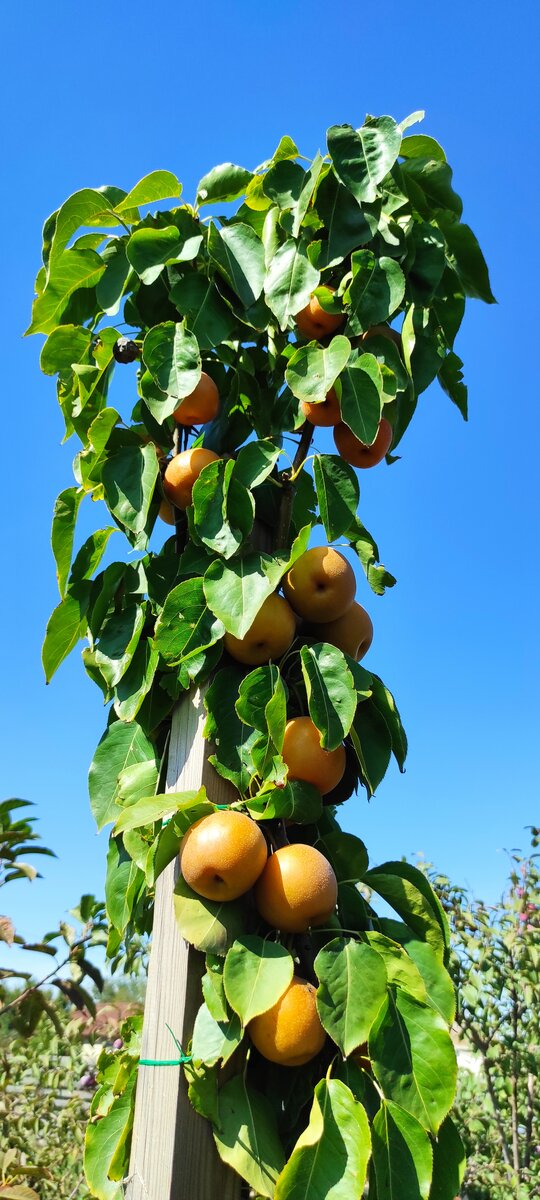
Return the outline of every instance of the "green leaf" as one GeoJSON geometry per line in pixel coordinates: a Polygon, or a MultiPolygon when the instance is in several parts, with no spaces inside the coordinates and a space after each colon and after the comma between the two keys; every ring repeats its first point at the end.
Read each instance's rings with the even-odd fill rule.
{"type": "Polygon", "coordinates": [[[228,339],[234,329],[235,321],[233,314],[221,298],[213,281],[207,279],[195,272],[186,274],[176,281],[170,292],[170,297],[182,315],[186,317],[189,328],[196,339],[201,350],[211,349],[228,339]]]}
{"type": "Polygon", "coordinates": [[[291,955],[280,943],[272,942],[255,935],[249,935],[235,941],[226,956],[223,977],[226,997],[233,1010],[238,1014],[244,1027],[256,1016],[269,1010],[285,992],[293,977],[294,965],[291,955]]]}
{"type": "Polygon", "coordinates": [[[111,239],[101,255],[102,259],[106,264],[106,268],[96,287],[96,299],[99,306],[108,315],[114,315],[118,312],[122,298],[131,269],[126,253],[126,239],[111,239]]]}
{"type": "Polygon", "coordinates": [[[341,376],[342,392],[340,407],[342,418],[358,439],[367,445],[371,445],[376,436],[382,412],[382,382],[381,369],[374,356],[368,353],[363,353],[356,358],[352,357],[341,376]]]}
{"type": "Polygon", "coordinates": [[[446,1117],[440,1128],[433,1152],[433,1177],[431,1189],[429,1196],[430,1200],[452,1200],[459,1195],[465,1173],[466,1159],[464,1147],[459,1133],[451,1117],[446,1117]]]}
{"type": "Polygon", "coordinates": [[[268,306],[276,317],[281,329],[286,329],[290,319],[303,309],[309,301],[311,295],[319,283],[320,273],[312,265],[302,244],[293,239],[289,239],[277,250],[271,260],[265,283],[265,296],[268,306]]]}
{"type": "Polygon", "coordinates": [[[176,665],[191,660],[195,670],[201,651],[214,644],[225,634],[221,621],[208,609],[203,590],[203,582],[199,577],[182,582],[169,592],[155,628],[155,645],[167,665],[176,665]]]}
{"type": "Polygon", "coordinates": [[[398,988],[395,995],[390,994],[383,1006],[369,1037],[369,1051],[375,1075],[383,1090],[385,1098],[392,1100],[417,1119],[425,1129],[436,1134],[454,1099],[457,1069],[454,1049],[446,1023],[433,1009],[417,1001],[398,988]]]}
{"type": "Polygon", "coordinates": [[[445,161],[438,160],[434,161],[432,155],[409,157],[407,162],[401,165],[400,178],[403,188],[409,195],[416,209],[427,219],[438,218],[438,210],[444,210],[457,218],[461,217],[463,205],[460,198],[452,187],[452,170],[445,161]]]}
{"type": "Polygon", "coordinates": [[[169,171],[158,170],[150,173],[142,178],[120,203],[115,206],[116,212],[123,213],[147,204],[170,198],[179,198],[182,191],[182,186],[175,175],[169,171]]]}
{"type": "Polygon", "coordinates": [[[261,666],[250,672],[241,682],[236,703],[236,710],[240,720],[261,732],[266,732],[269,727],[268,705],[272,706],[270,710],[270,721],[274,727],[275,736],[274,740],[277,750],[281,749],[283,737],[287,694],[278,668],[274,663],[267,666],[261,666]],[[279,696],[279,706],[274,702],[279,696]]]}
{"type": "Polygon", "coordinates": [[[432,946],[438,956],[442,957],[445,948],[449,943],[449,932],[447,919],[441,905],[425,875],[416,868],[404,862],[388,862],[370,870],[364,881],[387,901],[417,935],[432,946]]]}
{"type": "Polygon", "coordinates": [[[456,406],[465,420],[468,420],[468,390],[463,380],[463,361],[451,350],[444,359],[438,375],[440,385],[456,406]]]}
{"type": "MultiPolygon", "coordinates": [[[[399,943],[379,932],[368,930],[365,935],[369,945],[380,954],[385,964],[389,984],[402,988],[416,999],[424,1003],[428,1003],[428,998],[425,985],[420,971],[407,952],[399,943]]],[[[436,960],[439,969],[441,964],[436,960]]],[[[418,944],[425,946],[424,942],[418,944]]]]}
{"type": "MultiPolygon", "coordinates": [[[[405,943],[406,949],[420,974],[426,990],[425,1001],[438,1011],[449,1026],[453,1023],[456,1013],[456,996],[453,981],[447,970],[441,965],[440,958],[431,944],[412,938],[405,943]]],[[[410,987],[406,990],[412,991],[410,987]]]]}
{"type": "Polygon", "coordinates": [[[312,824],[319,820],[323,811],[323,803],[321,793],[315,786],[302,781],[291,781],[282,786],[263,789],[259,794],[246,800],[247,811],[259,821],[278,819],[290,820],[297,824],[312,824]]]}
{"type": "Polygon", "coordinates": [[[32,320],[26,334],[39,333],[49,334],[58,325],[72,295],[76,291],[96,285],[105,270],[105,264],[99,255],[93,250],[74,250],[67,250],[55,261],[53,273],[44,291],[35,299],[32,309],[32,320]]]}
{"type": "Polygon", "coordinates": [[[235,1012],[222,1020],[216,1020],[212,1016],[205,1002],[199,1009],[194,1024],[191,1051],[192,1059],[197,1063],[201,1062],[211,1067],[220,1061],[223,1066],[227,1062],[242,1041],[243,1031],[241,1023],[235,1012]]]}
{"type": "Polygon", "coordinates": [[[444,150],[434,138],[426,135],[412,135],[405,137],[402,141],[400,151],[400,155],[406,159],[423,158],[436,161],[445,162],[446,158],[444,150]]]}
{"type": "Polygon", "coordinates": [[[235,706],[239,683],[243,675],[242,671],[231,668],[217,672],[205,695],[204,703],[208,715],[203,735],[215,743],[215,751],[208,759],[221,776],[231,781],[242,794],[247,791],[254,769],[251,756],[251,747],[256,737],[256,733],[239,719],[235,706]]]}
{"type": "Polygon", "coordinates": [[[199,897],[188,885],[180,875],[174,890],[174,906],[175,916],[181,935],[197,949],[222,956],[238,936],[242,934],[245,922],[244,908],[241,901],[215,902],[199,897]]]}
{"type": "Polygon", "coordinates": [[[285,378],[293,394],[299,399],[308,403],[324,401],[327,395],[349,360],[351,345],[348,338],[337,334],[326,348],[310,343],[296,349],[290,358],[285,373],[285,378]]]}
{"type": "Polygon", "coordinates": [[[127,832],[153,823],[174,814],[176,830],[182,829],[182,833],[176,835],[179,839],[190,825],[208,812],[215,811],[211,808],[207,810],[207,799],[205,787],[201,787],[198,791],[187,791],[183,793],[168,793],[144,797],[122,810],[114,826],[115,834],[127,832]]]}
{"type": "Polygon", "coordinates": [[[353,680],[342,651],[326,643],[322,643],[312,646],[303,646],[301,650],[302,671],[307,695],[310,717],[321,733],[321,746],[327,750],[334,750],[340,745],[350,729],[355,715],[357,703],[356,691],[353,680]]]}
{"type": "Polygon", "coordinates": [[[74,325],[63,325],[53,330],[49,335],[42,349],[40,359],[40,366],[43,373],[50,375],[70,369],[73,363],[79,363],[84,361],[92,341],[92,331],[86,328],[74,325]]]}
{"type": "Polygon", "coordinates": [[[206,958],[206,972],[202,979],[202,991],[208,1010],[215,1021],[223,1021],[227,1020],[229,1013],[223,982],[223,974],[224,960],[214,955],[208,954],[206,958]]]}
{"type": "Polygon", "coordinates": [[[365,332],[373,326],[381,323],[392,317],[401,303],[405,290],[405,277],[399,264],[389,257],[376,258],[371,250],[358,250],[352,255],[351,266],[353,273],[353,279],[345,295],[345,300],[350,306],[348,327],[354,335],[365,332]]]}
{"type": "Polygon", "coordinates": [[[276,588],[280,580],[282,572],[280,561],[264,553],[250,552],[240,559],[227,562],[218,559],[212,563],[207,570],[203,580],[204,592],[209,608],[222,622],[226,630],[238,638],[243,638],[251,626],[264,601],[276,588]]]}
{"type": "Polygon", "coordinates": [[[56,565],[56,571],[60,595],[63,599],[66,592],[66,585],[70,567],[73,548],[75,527],[79,508],[84,492],[81,488],[71,487],[61,492],[55,501],[51,535],[51,542],[56,565]]]}
{"type": "Polygon", "coordinates": [[[102,626],[98,643],[94,653],[95,661],[105,680],[110,688],[116,685],[125,673],[132,659],[140,638],[145,620],[145,606],[133,604],[107,618],[102,626]]]}
{"type": "Polygon", "coordinates": [[[277,1179],[284,1162],[284,1156],[273,1107],[267,1098],[248,1085],[242,1076],[236,1076],[219,1091],[219,1127],[214,1129],[214,1138],[221,1159],[236,1171],[254,1190],[258,1196],[267,1197],[272,1200],[277,1179]]]}
{"type": "Polygon", "coordinates": [[[107,527],[96,531],[88,537],[79,550],[73,563],[70,575],[70,584],[81,580],[90,578],[99,565],[107,547],[110,536],[117,530],[113,527],[107,527]]]}
{"type": "Polygon", "coordinates": [[[394,586],[396,582],[395,578],[380,562],[379,550],[375,541],[370,533],[356,517],[354,524],[347,533],[347,537],[352,547],[356,552],[362,564],[368,582],[374,593],[378,595],[383,595],[386,589],[394,586]]]}
{"type": "Polygon", "coordinates": [[[195,532],[202,543],[228,560],[237,552],[248,537],[253,526],[255,507],[251,493],[236,478],[234,460],[219,459],[208,464],[194,484],[193,491],[193,520],[195,532]]]}
{"type": "Polygon", "coordinates": [[[158,387],[165,395],[157,410],[149,406],[156,419],[162,422],[175,411],[180,400],[193,392],[201,377],[201,362],[198,344],[193,334],[186,329],[185,324],[168,321],[154,326],[147,334],[144,340],[142,352],[143,360],[158,387]]]}
{"type": "Polygon", "coordinates": [[[408,749],[407,737],[393,695],[378,676],[371,674],[372,702],[381,714],[390,733],[392,745],[392,751],[401,771],[403,771],[408,749]]]}
{"type": "Polygon", "coordinates": [[[362,773],[363,780],[370,796],[374,794],[385,775],[389,764],[392,751],[392,739],[384,718],[370,698],[358,705],[350,733],[352,742],[362,773]]]}
{"type": "Polygon", "coordinates": [[[120,815],[121,807],[119,802],[121,785],[120,778],[122,771],[135,764],[151,764],[155,770],[156,758],[154,748],[140,726],[135,723],[127,724],[119,721],[112,724],[105,732],[96,750],[89,772],[89,787],[91,807],[99,829],[120,815]]]}
{"type": "Polygon", "coordinates": [[[105,498],[108,508],[123,526],[135,534],[140,534],[144,531],[159,472],[158,460],[153,445],[140,446],[136,445],[128,445],[119,449],[105,461],[101,475],[105,498]]]}
{"type": "Polygon", "coordinates": [[[120,770],[118,777],[118,803],[122,806],[129,806],[134,804],[143,797],[154,793],[157,784],[158,774],[156,757],[137,762],[128,764],[120,770]]]}
{"type": "Polygon", "coordinates": [[[369,214],[365,214],[353,194],[336,179],[334,172],[330,171],[322,181],[318,189],[316,203],[318,212],[326,227],[327,239],[321,243],[321,250],[318,260],[318,266],[323,269],[339,264],[350,251],[370,241],[376,229],[376,222],[369,214]]]}
{"type": "Polygon", "coordinates": [[[243,195],[253,176],[251,171],[228,162],[219,165],[203,176],[198,185],[196,203],[199,207],[209,203],[232,201],[243,195]]]}
{"type": "Polygon", "coordinates": [[[387,978],[384,963],[380,955],[365,944],[348,939],[336,938],[325,946],[317,956],[314,966],[319,982],[317,993],[317,1009],[323,1026],[346,1058],[367,1041],[369,1032],[386,997],[387,978]]]}
{"type": "Polygon", "coordinates": [[[140,226],[132,233],[126,246],[126,254],[129,262],[144,284],[149,285],[158,278],[166,264],[189,261],[197,256],[203,240],[203,235],[197,222],[186,212],[180,212],[177,217],[182,219],[180,227],[174,225],[158,228],[140,226]]]}
{"type": "Polygon", "coordinates": [[[362,880],[368,868],[369,860],[367,850],[362,840],[355,835],[338,830],[334,830],[324,835],[324,852],[329,859],[339,882],[352,880],[357,881],[362,880]]]}
{"type": "Polygon", "coordinates": [[[438,222],[447,242],[447,258],[462,282],[466,295],[478,298],[489,304],[497,302],[491,290],[488,269],[477,239],[469,226],[439,215],[438,222]]]}
{"type": "Polygon", "coordinates": [[[355,519],[360,497],[360,489],[355,471],[350,465],[338,456],[324,454],[315,456],[313,466],[314,476],[320,513],[329,542],[336,540],[348,531],[355,519]]]}
{"type": "Polygon", "coordinates": [[[87,1184],[93,1196],[100,1200],[120,1200],[123,1190],[122,1185],[111,1182],[108,1173],[114,1160],[126,1144],[133,1123],[134,1101],[134,1092],[136,1077],[135,1072],[129,1080],[125,1091],[115,1098],[107,1114],[87,1126],[85,1138],[84,1168],[87,1184]]]}
{"type": "Polygon", "coordinates": [[[333,126],[328,130],[327,139],[328,150],[338,179],[349,189],[359,202],[365,201],[372,202],[377,198],[377,185],[390,170],[398,156],[401,144],[401,133],[399,127],[391,117],[384,116],[377,118],[370,118],[357,132],[349,125],[333,126]]]}
{"type": "Polygon", "coordinates": [[[120,837],[111,837],[107,857],[107,873],[105,885],[105,895],[107,915],[113,927],[122,935],[131,919],[134,907],[145,881],[143,872],[128,853],[120,837]]]}
{"type": "Polygon", "coordinates": [[[49,683],[57,669],[77,643],[86,633],[87,624],[86,615],[88,607],[90,585],[78,583],[72,591],[68,591],[61,602],[54,610],[48,622],[42,650],[42,661],[47,684],[49,683]]]}
{"type": "Polygon", "coordinates": [[[264,249],[258,236],[251,227],[241,222],[219,229],[210,221],[208,232],[208,251],[219,272],[235,293],[245,308],[249,308],[255,303],[262,293],[264,281],[264,249]]]}
{"type": "Polygon", "coordinates": [[[290,1157],[277,1182],[274,1200],[350,1200],[363,1194],[371,1143],[368,1120],[364,1107],[353,1096],[349,1088],[338,1079],[321,1079],[315,1088],[309,1123],[297,1142],[290,1157]]]}
{"type": "Polygon", "coordinates": [[[273,469],[282,451],[279,445],[269,438],[250,442],[239,450],[234,466],[234,478],[247,488],[252,489],[260,485],[266,479],[273,469]]]}
{"type": "Polygon", "coordinates": [[[428,1200],[432,1173],[433,1153],[428,1135],[417,1120],[397,1104],[385,1101],[375,1116],[372,1129],[373,1151],[373,1161],[378,1195],[382,1197],[397,1197],[401,1200],[428,1200]]]}

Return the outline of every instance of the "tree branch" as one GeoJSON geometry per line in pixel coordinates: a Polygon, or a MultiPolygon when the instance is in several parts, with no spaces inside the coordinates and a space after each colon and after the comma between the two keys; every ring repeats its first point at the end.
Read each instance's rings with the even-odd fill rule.
{"type": "Polygon", "coordinates": [[[303,426],[300,440],[291,469],[282,475],[282,485],[283,489],[275,545],[276,549],[286,548],[288,545],[289,531],[295,492],[295,479],[305,460],[314,434],[314,426],[307,420],[303,426]]]}

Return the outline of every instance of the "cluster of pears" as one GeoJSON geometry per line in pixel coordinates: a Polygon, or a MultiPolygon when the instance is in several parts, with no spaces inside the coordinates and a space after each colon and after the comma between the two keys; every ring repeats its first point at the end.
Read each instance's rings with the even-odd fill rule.
{"type": "MultiPolygon", "coordinates": [[[[201,897],[215,901],[233,901],[253,888],[254,904],[260,916],[270,927],[286,933],[303,933],[311,926],[323,926],[333,915],[337,899],[337,880],[330,863],[316,848],[301,843],[285,845],[268,855],[267,843],[259,825],[246,814],[234,809],[218,810],[196,822],[186,832],[180,847],[180,870],[187,884],[201,897]]],[[[269,1010],[252,1019],[248,1026],[249,1036],[260,1053],[270,1061],[290,1066],[302,1065],[322,1050],[326,1036],[318,1015],[313,984],[295,975],[287,990],[269,1010]]]]}
{"type": "MultiPolygon", "coordinates": [[[[302,413],[312,425],[322,427],[334,427],[334,439],[339,455],[355,467],[363,469],[379,464],[390,448],[393,435],[392,427],[386,418],[381,418],[374,442],[370,446],[359,440],[341,419],[340,403],[336,388],[331,388],[323,402],[315,403],[301,402],[302,413]]],[[[204,467],[220,458],[216,453],[203,447],[193,447],[184,450],[168,462],[164,473],[163,486],[166,498],[160,506],[160,515],[168,524],[175,524],[171,504],[183,511],[191,504],[194,484],[204,467]]],[[[200,380],[192,393],[183,399],[173,414],[176,423],[183,427],[201,426],[215,419],[220,410],[220,399],[217,385],[207,373],[202,372],[200,380]]],[[[344,324],[345,314],[330,314],[322,308],[316,296],[312,296],[308,304],[295,318],[298,330],[309,339],[322,339],[332,334],[344,324]]],[[[401,344],[400,335],[386,325],[373,327],[362,336],[362,342],[375,335],[386,336],[401,344]]]]}

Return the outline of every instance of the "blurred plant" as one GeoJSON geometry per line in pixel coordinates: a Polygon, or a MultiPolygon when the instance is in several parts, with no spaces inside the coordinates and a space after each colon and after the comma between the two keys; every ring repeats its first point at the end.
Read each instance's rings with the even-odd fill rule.
{"type": "Polygon", "coordinates": [[[439,893],[451,924],[453,952],[449,969],[453,977],[458,997],[456,1024],[460,1038],[474,1049],[482,1069],[476,1074],[462,1070],[457,1094],[457,1121],[466,1145],[468,1164],[462,1195],[469,1200],[523,1200],[540,1196],[540,1100],[538,1079],[540,1059],[540,886],[539,855],[535,851],[540,841],[540,829],[531,827],[531,853],[511,850],[508,886],[498,904],[490,906],[426,867],[426,872],[439,893]]]}

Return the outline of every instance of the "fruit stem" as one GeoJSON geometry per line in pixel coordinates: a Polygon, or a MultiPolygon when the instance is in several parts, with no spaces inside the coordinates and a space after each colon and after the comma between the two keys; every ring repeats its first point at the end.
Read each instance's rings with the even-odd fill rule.
{"type": "Polygon", "coordinates": [[[314,433],[314,426],[307,420],[302,428],[300,441],[294,458],[291,470],[283,473],[281,478],[283,489],[276,539],[276,549],[288,548],[289,542],[289,533],[295,490],[294,484],[305,462],[314,433]]]}

